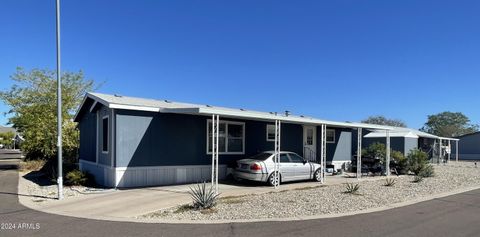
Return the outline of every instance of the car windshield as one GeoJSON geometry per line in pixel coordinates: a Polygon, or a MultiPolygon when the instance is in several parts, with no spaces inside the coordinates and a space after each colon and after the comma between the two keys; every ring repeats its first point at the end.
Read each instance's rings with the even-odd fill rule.
{"type": "Polygon", "coordinates": [[[270,153],[262,153],[258,154],[249,158],[250,159],[258,160],[263,161],[264,161],[269,158],[272,154],[270,153]]]}

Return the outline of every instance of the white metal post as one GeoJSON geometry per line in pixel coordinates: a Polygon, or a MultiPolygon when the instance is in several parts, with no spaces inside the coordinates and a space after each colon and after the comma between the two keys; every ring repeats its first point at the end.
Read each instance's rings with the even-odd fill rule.
{"type": "Polygon", "coordinates": [[[386,172],[386,176],[389,176],[390,174],[390,150],[391,152],[390,145],[390,131],[388,130],[386,130],[386,161],[385,166],[386,172]]]}
{"type": "Polygon", "coordinates": [[[442,139],[439,139],[439,148],[437,164],[440,164],[440,160],[443,159],[442,150],[442,139]]]}
{"type": "Polygon", "coordinates": [[[362,175],[362,169],[361,171],[362,163],[362,137],[363,139],[362,132],[362,128],[358,128],[357,131],[357,168],[356,173],[357,179],[360,179],[362,175]]]}
{"type": "Polygon", "coordinates": [[[275,152],[274,159],[274,170],[273,174],[274,182],[274,188],[276,189],[279,187],[280,183],[280,174],[279,176],[280,170],[280,162],[281,142],[281,121],[279,120],[275,120],[275,141],[274,148],[275,152]]]}
{"type": "Polygon", "coordinates": [[[459,158],[459,153],[458,148],[459,148],[458,144],[458,140],[456,140],[456,162],[458,162],[459,158]]]}
{"type": "Polygon", "coordinates": [[[448,150],[449,150],[447,162],[448,164],[450,162],[452,149],[451,148],[451,140],[448,140],[448,150]]]}
{"type": "Polygon", "coordinates": [[[322,124],[321,127],[321,167],[321,182],[323,185],[326,181],[325,177],[326,163],[326,124],[322,124]]]}
{"type": "Polygon", "coordinates": [[[215,189],[217,195],[219,190],[218,184],[218,180],[219,164],[219,128],[219,115],[217,115],[216,120],[216,128],[217,126],[216,135],[216,153],[215,151],[216,158],[215,156],[216,164],[216,170],[215,174],[216,174],[215,180],[215,184],[216,188],[215,189]]]}
{"type": "Polygon", "coordinates": [[[211,130],[212,134],[212,162],[211,181],[211,185],[214,190],[215,190],[216,194],[218,194],[218,174],[219,170],[218,165],[219,155],[218,157],[219,149],[219,115],[212,115],[212,126],[211,130]]]}

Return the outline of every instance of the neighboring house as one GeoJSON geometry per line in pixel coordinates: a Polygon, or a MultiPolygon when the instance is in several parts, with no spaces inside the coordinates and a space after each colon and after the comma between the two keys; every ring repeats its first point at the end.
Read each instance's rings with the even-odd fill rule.
{"type": "Polygon", "coordinates": [[[87,93],[74,119],[78,124],[80,135],[79,163],[81,170],[89,172],[94,175],[98,183],[110,187],[129,187],[163,185],[198,182],[211,179],[211,121],[213,113],[220,116],[220,137],[219,176],[223,179],[234,165],[236,160],[248,157],[260,152],[274,149],[275,128],[274,121],[278,119],[282,121],[281,130],[281,150],[295,152],[311,160],[318,160],[322,141],[326,141],[326,156],[327,162],[339,168],[349,163],[356,150],[357,128],[372,129],[385,129],[385,126],[344,122],[336,122],[286,114],[280,114],[194,104],[180,103],[164,100],[155,100],[94,93],[87,93]],[[321,139],[321,124],[327,125],[325,140],[321,139]]]}
{"type": "MultiPolygon", "coordinates": [[[[5,133],[11,132],[11,133],[15,134],[15,140],[14,147],[10,147],[13,148],[18,148],[24,140],[24,138],[17,132],[15,128],[11,127],[0,126],[0,134],[5,133]]],[[[0,140],[0,148],[6,148],[2,142],[2,140],[0,140]]]]}
{"type": "MultiPolygon", "coordinates": [[[[448,157],[448,152],[453,150],[451,158],[454,159],[455,151],[455,142],[459,139],[441,137],[414,129],[398,127],[390,127],[393,129],[389,131],[391,142],[390,146],[392,150],[399,151],[406,155],[413,149],[419,149],[428,153],[431,158],[438,158],[439,152],[438,144],[442,143],[442,157],[448,157]]],[[[365,135],[362,142],[363,148],[367,147],[371,144],[376,142],[386,144],[386,131],[376,131],[374,130],[365,135]]]]}
{"type": "Polygon", "coordinates": [[[456,137],[461,140],[459,140],[459,159],[462,160],[480,160],[480,132],[474,132],[476,133],[467,134],[462,136],[456,137]]]}

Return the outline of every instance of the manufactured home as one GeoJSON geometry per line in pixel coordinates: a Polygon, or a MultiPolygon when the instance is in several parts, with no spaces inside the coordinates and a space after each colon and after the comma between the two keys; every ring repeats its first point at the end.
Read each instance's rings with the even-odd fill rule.
{"type": "Polygon", "coordinates": [[[474,132],[476,133],[472,133],[457,137],[459,140],[459,159],[462,160],[480,160],[480,132],[474,132]]]}
{"type": "Polygon", "coordinates": [[[242,109],[236,109],[204,105],[173,102],[168,100],[156,100],[95,93],[87,93],[74,119],[78,124],[80,132],[79,164],[81,170],[91,173],[99,184],[109,187],[131,187],[165,185],[198,182],[210,179],[212,170],[212,138],[211,127],[212,115],[219,115],[219,170],[218,174],[220,179],[225,178],[239,159],[247,158],[260,152],[274,149],[275,129],[275,120],[281,120],[281,150],[295,152],[312,161],[317,161],[323,144],[325,147],[326,163],[341,169],[350,163],[353,154],[357,152],[357,130],[364,129],[380,130],[389,128],[382,126],[367,124],[321,120],[304,116],[296,116],[286,113],[261,112],[242,109]],[[321,125],[326,125],[326,131],[321,133],[321,125]]]}

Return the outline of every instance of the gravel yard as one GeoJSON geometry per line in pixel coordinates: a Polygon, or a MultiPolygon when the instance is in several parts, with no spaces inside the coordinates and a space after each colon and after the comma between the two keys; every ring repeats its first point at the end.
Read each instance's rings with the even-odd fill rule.
{"type": "MultiPolygon", "coordinates": [[[[390,187],[384,186],[386,180],[366,181],[361,182],[358,194],[345,194],[345,185],[327,185],[309,189],[274,192],[263,194],[222,198],[213,211],[202,212],[183,207],[179,207],[158,211],[138,218],[173,220],[231,220],[277,218],[282,218],[329,214],[345,213],[370,209],[429,196],[433,194],[439,194],[463,188],[480,186],[480,168],[476,168],[472,162],[452,162],[447,165],[434,165],[435,171],[435,177],[427,178],[417,184],[413,182],[413,176],[391,176],[396,179],[396,184],[390,187]]],[[[356,179],[345,179],[346,181],[356,183],[356,179]]]]}
{"type": "MultiPolygon", "coordinates": [[[[41,203],[56,200],[57,196],[57,191],[58,189],[56,184],[51,184],[45,177],[38,175],[30,175],[29,179],[23,177],[30,172],[20,172],[19,175],[20,175],[19,184],[21,192],[20,194],[28,196],[32,201],[36,203],[41,203]]],[[[71,186],[73,187],[64,186],[63,190],[65,198],[102,192],[106,189],[99,189],[80,186],[71,186]]]]}

